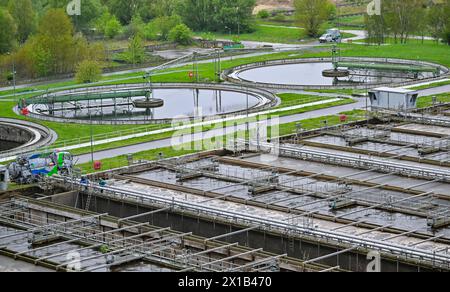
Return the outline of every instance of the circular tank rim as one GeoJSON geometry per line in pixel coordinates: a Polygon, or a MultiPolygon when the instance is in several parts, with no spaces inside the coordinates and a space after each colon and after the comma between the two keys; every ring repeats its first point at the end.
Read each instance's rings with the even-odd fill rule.
{"type": "Polygon", "coordinates": [[[424,61],[393,58],[380,58],[358,57],[343,57],[340,59],[344,61],[375,62],[383,62],[401,64],[433,66],[440,69],[441,73],[440,77],[425,78],[413,81],[392,83],[378,83],[351,85],[312,85],[268,83],[258,82],[244,79],[239,77],[238,74],[242,72],[254,69],[275,66],[299,64],[318,63],[328,63],[332,62],[332,58],[312,58],[290,59],[275,60],[245,64],[223,71],[221,75],[222,80],[243,86],[251,87],[255,87],[274,90],[284,89],[285,90],[300,90],[313,89],[317,90],[324,89],[362,89],[373,88],[381,86],[404,86],[417,84],[426,81],[440,80],[449,75],[450,69],[440,64],[424,61]]]}
{"type": "MultiPolygon", "coordinates": [[[[186,89],[221,90],[251,95],[260,100],[259,104],[250,108],[249,113],[259,112],[259,111],[277,106],[281,100],[275,94],[265,89],[251,88],[233,84],[185,83],[152,83],[152,89],[186,89]]],[[[139,84],[121,84],[110,86],[103,86],[79,88],[71,90],[56,91],[52,93],[47,93],[36,97],[38,98],[43,97],[74,94],[79,93],[99,92],[116,89],[129,90],[137,90],[148,89],[148,83],[143,83],[139,84]]],[[[145,119],[131,120],[93,120],[92,123],[97,125],[140,124],[164,124],[171,123],[178,120],[187,120],[185,119],[157,119],[149,120],[145,119]]],[[[92,121],[80,119],[53,117],[46,115],[30,112],[28,116],[35,119],[56,122],[63,122],[79,124],[91,124],[92,121]]],[[[217,115],[205,116],[202,120],[214,119],[218,117],[223,118],[247,113],[246,109],[235,111],[217,115]]],[[[16,113],[19,113],[18,107],[15,108],[16,113]]],[[[196,117],[187,117],[192,120],[196,117]]]]}
{"type": "Polygon", "coordinates": [[[0,118],[0,124],[10,126],[15,128],[19,128],[30,133],[31,137],[27,142],[23,143],[19,146],[8,150],[0,151],[0,159],[25,153],[35,151],[36,149],[50,145],[56,141],[58,136],[54,131],[42,125],[28,121],[22,120],[13,119],[5,118],[0,118]]]}

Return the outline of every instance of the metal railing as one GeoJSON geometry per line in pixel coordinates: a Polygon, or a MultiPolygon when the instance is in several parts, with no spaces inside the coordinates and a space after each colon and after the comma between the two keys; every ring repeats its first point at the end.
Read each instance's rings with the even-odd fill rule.
{"type": "MultiPolygon", "coordinates": [[[[320,241],[323,240],[329,243],[333,242],[337,244],[346,244],[359,247],[367,250],[374,250],[391,255],[396,255],[403,258],[414,259],[431,263],[432,265],[446,269],[450,269],[450,255],[440,252],[435,252],[424,249],[413,248],[393,243],[380,240],[359,237],[348,234],[318,228],[314,228],[292,225],[289,220],[285,221],[265,218],[216,208],[199,203],[193,203],[157,195],[151,193],[125,190],[113,187],[103,187],[92,185],[87,187],[87,191],[94,192],[100,196],[104,196],[121,201],[126,200],[137,203],[150,205],[159,208],[171,208],[172,211],[191,212],[197,216],[204,216],[208,218],[219,218],[226,221],[247,226],[257,226],[265,230],[293,234],[297,236],[308,236],[320,241]]],[[[64,184],[66,183],[78,185],[84,187],[78,182],[74,182],[67,178],[53,177],[52,180],[57,183],[64,184]]]]}

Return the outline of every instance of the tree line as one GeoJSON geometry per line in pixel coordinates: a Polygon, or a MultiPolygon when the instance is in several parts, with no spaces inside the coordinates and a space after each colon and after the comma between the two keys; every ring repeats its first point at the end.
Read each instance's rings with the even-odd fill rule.
{"type": "Polygon", "coordinates": [[[81,0],[81,15],[68,16],[65,11],[70,0],[0,0],[0,71],[1,76],[10,79],[12,63],[16,65],[18,77],[34,78],[74,72],[81,62],[86,60],[104,64],[106,57],[105,47],[99,42],[90,44],[86,37],[93,36],[109,39],[119,38],[129,41],[129,54],[124,57],[131,63],[140,63],[144,57],[143,40],[174,41],[188,45],[192,37],[191,30],[213,32],[250,32],[252,28],[252,14],[256,0],[81,0]]]}
{"type": "Polygon", "coordinates": [[[388,1],[382,1],[381,15],[366,16],[366,24],[368,35],[368,40],[373,43],[383,44],[387,38],[393,38],[396,43],[407,43],[411,36],[420,36],[423,40],[426,35],[432,36],[436,41],[442,40],[450,45],[450,0],[435,1],[423,0],[392,0],[388,1]]]}

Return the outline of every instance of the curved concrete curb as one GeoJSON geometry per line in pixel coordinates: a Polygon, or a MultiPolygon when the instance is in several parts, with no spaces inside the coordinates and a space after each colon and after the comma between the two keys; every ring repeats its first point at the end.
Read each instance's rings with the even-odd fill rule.
{"type": "Polygon", "coordinates": [[[17,130],[24,131],[30,135],[25,139],[28,141],[21,141],[24,143],[18,147],[13,149],[0,152],[0,158],[12,156],[30,152],[42,147],[50,145],[55,142],[57,138],[57,134],[52,130],[42,125],[27,121],[23,120],[12,119],[6,118],[0,118],[0,124],[4,126],[8,126],[12,128],[17,130]]]}
{"type": "Polygon", "coordinates": [[[334,86],[330,85],[326,86],[306,85],[294,85],[254,82],[242,79],[237,76],[240,72],[263,67],[285,65],[311,63],[319,63],[332,62],[332,58],[309,58],[286,60],[277,60],[260,62],[238,66],[224,71],[221,76],[222,79],[231,83],[253,88],[257,87],[259,88],[285,90],[332,89],[364,89],[387,85],[397,87],[411,85],[428,81],[440,80],[441,79],[446,78],[450,71],[447,67],[430,62],[411,60],[388,58],[376,58],[354,57],[344,57],[340,60],[348,62],[356,61],[363,62],[380,62],[400,64],[433,66],[440,69],[442,73],[440,77],[432,78],[426,78],[407,82],[367,84],[357,85],[340,85],[334,86]]]}
{"type": "MultiPolygon", "coordinates": [[[[250,88],[243,86],[231,84],[184,83],[154,83],[152,85],[153,89],[196,89],[221,90],[235,92],[252,95],[260,100],[259,104],[250,108],[248,112],[252,113],[264,110],[279,105],[279,99],[271,92],[263,89],[255,88],[250,88]]],[[[71,90],[57,92],[50,95],[45,94],[38,97],[46,97],[62,95],[68,95],[72,94],[93,92],[97,93],[116,90],[143,90],[148,89],[148,84],[121,84],[121,85],[94,87],[90,88],[82,88],[71,90]]],[[[143,120],[93,120],[92,124],[107,124],[111,125],[134,124],[169,124],[178,120],[186,120],[186,118],[182,119],[165,119],[143,120]]],[[[30,117],[42,120],[57,122],[83,124],[91,124],[89,120],[53,117],[32,112],[28,115],[30,117]]],[[[221,118],[240,115],[247,112],[247,110],[241,110],[239,111],[229,112],[225,114],[214,116],[211,118],[223,117],[221,118]]],[[[204,121],[212,117],[207,117],[203,117],[204,121]]],[[[189,117],[193,121],[196,117],[189,117]]]]}

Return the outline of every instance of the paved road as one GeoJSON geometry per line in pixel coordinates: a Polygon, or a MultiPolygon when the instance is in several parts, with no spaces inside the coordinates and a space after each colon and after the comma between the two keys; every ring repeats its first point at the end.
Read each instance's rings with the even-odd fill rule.
{"type": "Polygon", "coordinates": [[[419,91],[419,95],[422,96],[427,96],[439,94],[445,93],[449,93],[450,91],[450,84],[448,85],[440,86],[438,87],[421,90],[419,91]]]}

